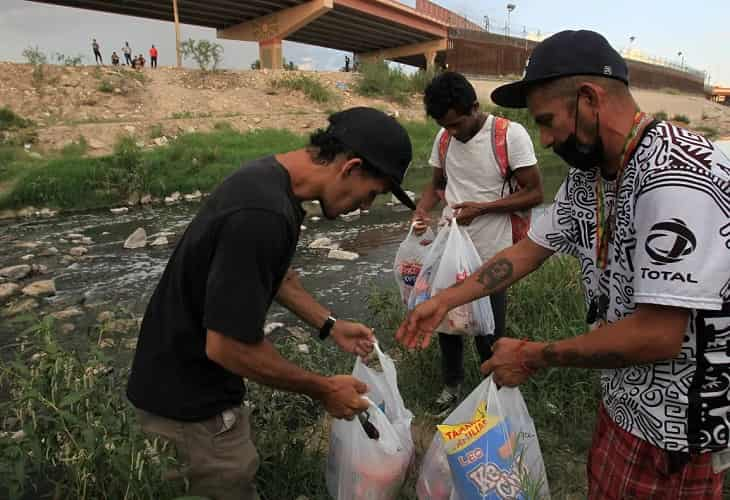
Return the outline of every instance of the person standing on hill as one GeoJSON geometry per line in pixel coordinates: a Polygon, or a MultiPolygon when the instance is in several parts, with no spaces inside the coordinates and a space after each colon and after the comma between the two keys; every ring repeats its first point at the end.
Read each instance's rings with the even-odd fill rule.
{"type": "MultiPolygon", "coordinates": [[[[429,163],[433,168],[433,180],[424,189],[413,218],[416,232],[424,231],[430,220],[429,212],[444,199],[443,217],[455,216],[460,225],[465,226],[482,260],[485,261],[512,244],[519,225],[530,224],[512,216],[512,212],[529,210],[543,201],[542,181],[530,136],[521,124],[497,117],[481,110],[474,88],[464,76],[455,72],[446,72],[435,77],[425,89],[424,100],[427,114],[442,127],[435,138],[429,163]]],[[[441,352],[443,388],[434,405],[436,415],[444,416],[454,409],[461,397],[461,385],[465,377],[464,366],[464,341],[462,336],[439,332],[439,344],[441,352]]],[[[495,335],[477,335],[474,339],[481,361],[486,361],[491,355],[491,344],[505,333],[506,315],[506,292],[492,294],[490,299],[495,321],[495,335]]]]}
{"type": "Polygon", "coordinates": [[[149,51],[150,59],[150,67],[153,68],[157,68],[158,52],[158,51],[155,46],[156,45],[152,45],[149,51]]]}
{"type": "Polygon", "coordinates": [[[126,65],[135,66],[133,65],[132,54],[132,50],[130,46],[128,41],[125,41],[125,45],[122,49],[123,55],[124,53],[125,63],[126,65]]]}
{"type": "Polygon", "coordinates": [[[100,47],[96,39],[92,39],[92,48],[94,55],[96,64],[103,64],[103,61],[102,56],[100,51],[100,47]]]}
{"type": "Polygon", "coordinates": [[[602,399],[587,463],[589,500],[660,499],[722,499],[724,471],[730,463],[730,158],[707,138],[641,112],[629,89],[628,65],[601,34],[585,30],[560,32],[542,41],[532,52],[522,80],[496,88],[491,99],[502,107],[527,108],[539,127],[542,146],[549,147],[572,167],[552,206],[533,223],[527,238],[497,254],[457,287],[447,289],[415,308],[395,335],[406,347],[427,347],[433,330],[450,309],[483,296],[497,294],[532,272],[556,252],[574,256],[580,263],[587,313],[587,333],[551,343],[503,338],[496,341],[492,358],[481,367],[499,385],[516,386],[549,367],[574,367],[600,370],[602,399]]]}

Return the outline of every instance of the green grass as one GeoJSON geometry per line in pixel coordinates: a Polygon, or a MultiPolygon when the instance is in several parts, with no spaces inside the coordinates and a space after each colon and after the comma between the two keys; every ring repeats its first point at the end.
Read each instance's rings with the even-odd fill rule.
{"type": "Polygon", "coordinates": [[[105,207],[124,200],[131,189],[143,190],[159,197],[175,191],[211,190],[243,162],[277,152],[300,148],[305,144],[305,138],[286,131],[264,130],[241,134],[231,130],[222,130],[207,134],[195,133],[182,135],[168,146],[145,152],[137,150],[132,139],[122,139],[126,146],[111,156],[96,158],[57,158],[44,162],[27,163],[27,168],[15,168],[6,176],[16,178],[13,188],[0,196],[0,207],[9,208],[29,205],[65,208],[90,208],[105,207]],[[127,152],[126,158],[120,151],[127,152]]]}
{"type": "MultiPolygon", "coordinates": [[[[133,499],[172,498],[184,494],[184,484],[161,481],[163,472],[174,464],[172,452],[159,441],[146,440],[137,425],[132,407],[123,397],[131,355],[120,348],[123,338],[117,338],[116,347],[100,351],[94,345],[111,334],[102,327],[88,329],[84,348],[66,348],[57,341],[54,325],[46,320],[30,329],[17,331],[23,346],[14,360],[0,364],[0,390],[12,396],[0,404],[0,423],[12,416],[20,421],[7,431],[24,430],[27,436],[19,442],[0,438],[0,498],[11,498],[76,498],[123,498],[133,499]],[[101,367],[115,367],[108,375],[93,374],[101,367]]],[[[311,500],[327,500],[324,469],[327,458],[328,422],[322,407],[305,396],[287,393],[249,382],[247,397],[252,409],[252,432],[261,460],[256,482],[263,499],[293,499],[303,494],[311,500]]],[[[520,388],[536,426],[553,499],[586,498],[585,464],[599,399],[596,371],[555,368],[541,371],[520,388]]],[[[416,467],[412,469],[398,500],[415,500],[415,485],[420,463],[439,422],[425,415],[441,387],[439,349],[435,342],[426,351],[408,352],[395,343],[392,335],[405,315],[394,285],[373,290],[358,317],[376,330],[381,345],[397,362],[400,391],[408,408],[415,414],[416,467]]],[[[571,258],[552,257],[541,268],[509,290],[508,315],[508,336],[553,342],[585,332],[584,311],[578,263],[571,258]]],[[[283,356],[306,369],[327,375],[351,373],[354,358],[341,352],[330,342],[283,337],[271,339],[283,356]],[[296,349],[299,343],[306,343],[311,351],[307,355],[296,349]]],[[[467,342],[465,352],[465,391],[471,391],[481,380],[473,342],[467,342]]],[[[134,330],[115,335],[135,335],[134,330]]]]}
{"type": "MultiPolygon", "coordinates": [[[[119,492],[129,488],[128,499],[172,498],[185,492],[182,483],[165,483],[159,479],[173,459],[169,449],[163,449],[160,442],[147,444],[123,395],[130,362],[130,352],[121,350],[121,337],[110,351],[95,348],[98,339],[110,337],[103,327],[88,330],[85,348],[66,348],[58,342],[54,324],[46,321],[20,333],[25,350],[0,368],[0,385],[13,396],[0,406],[0,421],[9,416],[19,418],[27,438],[18,442],[0,439],[0,473],[7,480],[0,482],[0,497],[18,498],[23,489],[28,499],[55,490],[58,498],[122,498],[119,492]],[[116,368],[108,376],[88,376],[89,371],[102,365],[116,368]],[[88,477],[104,477],[104,481],[88,481],[88,477]],[[15,488],[14,495],[7,494],[7,488],[15,488]]],[[[261,460],[257,481],[263,499],[293,499],[303,494],[312,500],[327,500],[324,469],[327,457],[328,424],[322,407],[305,396],[287,393],[249,382],[247,398],[252,406],[253,434],[261,460]]],[[[570,492],[585,497],[585,482],[582,467],[594,417],[596,400],[595,377],[589,370],[556,370],[543,371],[521,389],[537,428],[554,498],[564,498],[570,492]]],[[[583,331],[583,311],[577,263],[566,259],[550,259],[541,270],[511,289],[509,312],[509,335],[545,340],[568,337],[583,331]]],[[[404,314],[394,286],[373,291],[359,318],[377,330],[381,344],[398,363],[399,386],[407,407],[416,415],[417,457],[421,459],[438,422],[424,415],[440,389],[440,364],[437,344],[424,351],[410,353],[398,346],[392,336],[404,314]]],[[[328,375],[350,373],[354,358],[339,351],[332,343],[282,337],[273,340],[283,356],[304,368],[328,375]],[[296,347],[307,342],[311,352],[303,354],[296,347]]],[[[470,341],[466,350],[466,391],[476,386],[481,380],[473,347],[470,341]]],[[[413,469],[398,499],[415,500],[415,484],[418,468],[413,469]]],[[[117,335],[135,335],[132,331],[117,335]]]]}
{"type": "Polygon", "coordinates": [[[319,103],[337,103],[340,97],[334,92],[325,86],[315,77],[303,74],[286,76],[271,81],[271,86],[276,89],[281,89],[281,88],[303,92],[310,100],[319,103]]]}
{"type": "MultiPolygon", "coordinates": [[[[0,155],[9,158],[0,165],[0,180],[13,181],[0,187],[0,208],[16,208],[29,205],[79,209],[105,207],[125,200],[129,192],[142,190],[157,196],[163,196],[175,191],[209,191],[245,161],[271,154],[299,148],[307,144],[307,137],[286,131],[269,129],[241,134],[225,122],[217,122],[210,133],[182,134],[168,146],[146,151],[137,151],[132,141],[128,138],[126,151],[134,151],[134,166],[120,165],[118,154],[97,158],[82,157],[87,147],[84,140],[67,146],[58,154],[53,154],[45,161],[32,160],[12,146],[0,155]]],[[[432,177],[432,171],[428,164],[434,139],[439,127],[433,120],[404,122],[413,144],[413,163],[406,176],[404,183],[405,188],[419,193],[432,177]]],[[[547,202],[551,199],[568,171],[565,165],[552,151],[536,146],[536,152],[543,177],[547,202]]],[[[500,109],[491,110],[525,125],[536,143],[537,127],[525,111],[500,109]]],[[[162,135],[162,126],[158,124],[150,128],[150,137],[162,135]]],[[[176,114],[178,118],[193,117],[188,111],[176,114]]]]}
{"type": "Polygon", "coordinates": [[[186,112],[175,112],[170,116],[174,119],[181,119],[192,118],[195,116],[192,112],[188,111],[184,111],[186,112]]]}

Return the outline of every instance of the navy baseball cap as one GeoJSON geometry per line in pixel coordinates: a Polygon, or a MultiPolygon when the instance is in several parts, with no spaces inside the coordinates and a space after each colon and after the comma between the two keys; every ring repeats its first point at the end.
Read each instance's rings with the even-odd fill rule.
{"type": "Polygon", "coordinates": [[[526,101],[527,93],[532,85],[561,77],[581,75],[594,75],[619,80],[628,85],[629,81],[628,68],[624,59],[608,42],[603,36],[595,32],[587,30],[572,31],[566,30],[555,34],[545,39],[536,46],[529,57],[522,80],[497,87],[491,94],[492,101],[501,106],[513,108],[523,108],[527,106],[526,101]]]}
{"type": "Polygon", "coordinates": [[[328,131],[376,170],[391,180],[391,191],[396,198],[409,208],[415,211],[416,205],[404,191],[401,185],[412,159],[412,145],[407,132],[396,119],[377,109],[365,107],[355,107],[332,114],[329,118],[330,125],[328,131]]]}

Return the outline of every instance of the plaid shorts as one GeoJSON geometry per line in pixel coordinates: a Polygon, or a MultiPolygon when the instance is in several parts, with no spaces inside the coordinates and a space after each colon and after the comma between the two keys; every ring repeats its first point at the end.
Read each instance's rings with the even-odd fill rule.
{"type": "Polygon", "coordinates": [[[624,430],[615,424],[601,403],[587,466],[589,500],[620,500],[639,499],[672,500],[722,500],[723,474],[713,474],[710,452],[691,456],[688,463],[675,472],[671,470],[670,458],[666,451],[656,447],[624,430]]]}

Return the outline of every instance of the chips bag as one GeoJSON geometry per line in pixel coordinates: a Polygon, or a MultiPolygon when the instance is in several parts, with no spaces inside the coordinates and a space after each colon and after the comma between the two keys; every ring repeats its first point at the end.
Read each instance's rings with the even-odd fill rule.
{"type": "Polygon", "coordinates": [[[489,377],[441,424],[437,426],[437,433],[425,457],[417,485],[417,492],[419,500],[492,500],[550,498],[542,457],[533,422],[528,413],[518,389],[514,388],[497,388],[489,377]],[[448,463],[448,474],[444,470],[443,462],[448,463]]]}

